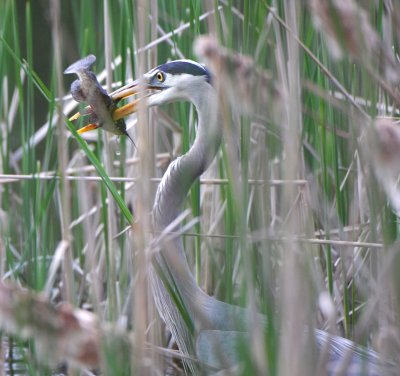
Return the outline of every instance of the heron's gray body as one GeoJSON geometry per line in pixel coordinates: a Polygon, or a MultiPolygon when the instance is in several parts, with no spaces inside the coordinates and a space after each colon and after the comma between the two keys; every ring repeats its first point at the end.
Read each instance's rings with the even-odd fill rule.
{"type": "MultiPolygon", "coordinates": [[[[203,292],[198,286],[191,272],[184,253],[181,238],[176,238],[164,245],[162,252],[156,257],[158,262],[175,280],[170,282],[179,287],[179,293],[194,325],[195,333],[190,333],[165,288],[155,273],[152,278],[154,295],[158,310],[170,329],[181,348],[185,349],[190,354],[196,353],[201,359],[203,351],[198,352],[199,347],[197,341],[201,334],[208,330],[229,331],[247,331],[246,310],[217,300],[203,292]]],[[[153,218],[154,226],[157,231],[162,231],[175,220],[182,210],[186,196],[192,184],[208,167],[214,158],[221,142],[222,131],[217,122],[217,98],[215,90],[204,80],[200,80],[191,94],[186,98],[195,105],[199,115],[198,122],[198,128],[195,140],[191,148],[186,154],[175,159],[169,166],[157,190],[153,210],[153,218]]]]}
{"type": "MultiPolygon", "coordinates": [[[[217,300],[203,292],[197,285],[186,259],[181,237],[176,237],[161,244],[161,251],[154,256],[169,284],[180,297],[194,327],[193,331],[187,326],[164,284],[154,270],[151,277],[155,301],[161,316],[177,341],[179,348],[188,355],[197,355],[200,361],[214,370],[229,368],[236,364],[236,345],[240,339],[249,340],[250,325],[256,324],[250,310],[237,307],[217,300]]],[[[192,184],[209,166],[220,147],[222,135],[218,111],[218,97],[215,90],[210,84],[210,76],[206,69],[197,63],[188,61],[177,61],[161,65],[144,75],[144,85],[160,90],[148,98],[148,106],[155,106],[178,100],[186,100],[193,103],[198,113],[198,127],[195,141],[188,152],[171,163],[157,189],[153,211],[154,229],[163,232],[181,213],[186,196],[192,184]]],[[[314,333],[316,347],[325,360],[320,370],[324,375],[373,376],[400,374],[396,366],[381,360],[377,353],[358,346],[350,341],[316,329],[314,333]]],[[[254,319],[266,329],[266,319],[260,314],[254,319]]],[[[188,363],[191,371],[196,373],[199,369],[192,363],[188,363]]]]}

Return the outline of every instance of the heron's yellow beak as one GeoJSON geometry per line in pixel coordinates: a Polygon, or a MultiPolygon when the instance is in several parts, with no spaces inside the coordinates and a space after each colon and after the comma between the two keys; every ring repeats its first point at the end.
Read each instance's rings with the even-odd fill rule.
{"type": "Polygon", "coordinates": [[[77,131],[78,134],[81,134],[98,128],[99,126],[95,123],[90,123],[83,127],[78,130],[77,131]]]}
{"type": "MultiPolygon", "coordinates": [[[[147,91],[147,88],[139,84],[139,81],[135,81],[119,89],[110,94],[110,96],[114,101],[116,103],[134,95],[143,93],[147,91]]],[[[115,121],[130,115],[138,111],[139,104],[143,98],[143,96],[139,97],[141,98],[136,99],[131,102],[124,105],[118,108],[113,112],[112,117],[115,121]]]]}

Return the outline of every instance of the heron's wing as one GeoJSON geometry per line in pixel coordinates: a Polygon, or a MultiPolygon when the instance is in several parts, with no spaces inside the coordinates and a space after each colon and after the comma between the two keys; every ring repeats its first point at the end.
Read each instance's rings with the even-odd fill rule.
{"type": "Polygon", "coordinates": [[[238,366],[238,346],[245,341],[245,343],[249,341],[249,333],[247,332],[213,330],[202,330],[198,335],[196,345],[196,355],[201,362],[212,372],[213,370],[216,372],[222,369],[230,369],[233,367],[238,366]]]}
{"type": "MultiPolygon", "coordinates": [[[[331,376],[341,374],[348,376],[357,376],[361,375],[372,376],[391,376],[398,375],[398,368],[393,363],[382,360],[376,352],[357,345],[351,341],[340,337],[334,336],[320,330],[315,330],[315,338],[320,357],[326,355],[322,371],[324,375],[331,376]]],[[[199,360],[211,370],[231,369],[238,365],[238,347],[244,343],[248,343],[249,339],[249,333],[238,331],[206,330],[202,330],[198,335],[196,345],[196,354],[199,360]]]]}

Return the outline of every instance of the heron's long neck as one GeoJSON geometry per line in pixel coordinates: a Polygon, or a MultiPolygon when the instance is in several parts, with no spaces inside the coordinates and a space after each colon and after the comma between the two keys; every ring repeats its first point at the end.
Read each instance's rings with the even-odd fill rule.
{"type": "Polygon", "coordinates": [[[214,158],[221,142],[221,130],[219,124],[217,124],[217,113],[216,94],[213,88],[209,87],[206,93],[202,93],[202,95],[192,99],[198,113],[198,128],[195,140],[192,146],[188,152],[171,163],[164,176],[157,190],[153,212],[155,226],[158,231],[162,230],[167,226],[181,213],[185,199],[190,188],[193,183],[208,167],[214,158]]]}
{"type": "MultiPolygon", "coordinates": [[[[214,158],[220,146],[222,129],[218,123],[219,119],[217,112],[217,95],[211,86],[206,90],[197,90],[202,94],[192,100],[198,112],[198,128],[195,140],[189,151],[184,155],[172,162],[163,177],[157,191],[153,211],[153,219],[155,230],[162,231],[175,220],[182,210],[185,199],[192,184],[208,167],[214,158]]],[[[192,320],[198,332],[203,329],[237,330],[238,324],[244,315],[241,309],[216,300],[206,294],[198,287],[189,267],[183,249],[181,237],[177,237],[173,241],[163,244],[161,254],[156,254],[156,259],[165,273],[167,278],[173,278],[172,286],[176,286],[192,320]]],[[[180,315],[171,313],[175,310],[162,282],[158,279],[154,285],[156,295],[159,299],[157,307],[181,346],[183,341],[179,341],[179,332],[186,326],[180,322],[180,315]],[[180,326],[180,330],[175,329],[180,326]]]]}
{"type": "MultiPolygon", "coordinates": [[[[193,183],[208,167],[214,158],[221,143],[221,131],[220,124],[217,124],[217,111],[216,94],[211,85],[206,91],[202,90],[197,91],[202,95],[191,99],[197,110],[198,116],[198,127],[194,143],[187,153],[173,161],[168,168],[157,190],[153,211],[153,223],[156,231],[161,231],[174,221],[181,212],[188,192],[193,183]]],[[[198,306],[207,306],[211,298],[198,287],[189,267],[183,249],[181,237],[177,237],[173,241],[163,244],[161,253],[155,256],[167,276],[173,276],[172,285],[177,287],[182,298],[196,326],[199,327],[200,320],[202,327],[211,325],[209,319],[198,310],[198,306]]],[[[164,317],[167,321],[169,313],[164,312],[164,317]]],[[[162,296],[165,292],[160,290],[156,293],[162,296]]],[[[162,312],[166,307],[158,307],[162,312]]],[[[158,284],[157,289],[164,289],[158,284]]],[[[169,323],[173,326],[177,324],[169,323]]]]}

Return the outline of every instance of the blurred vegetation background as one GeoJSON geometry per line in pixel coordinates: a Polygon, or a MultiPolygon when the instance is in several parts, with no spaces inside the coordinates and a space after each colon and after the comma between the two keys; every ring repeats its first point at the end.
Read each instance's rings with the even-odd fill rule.
{"type": "MultiPolygon", "coordinates": [[[[0,6],[0,273],[2,280],[42,293],[51,304],[66,303],[96,313],[101,327],[109,325],[129,343],[128,349],[111,341],[103,346],[100,374],[183,374],[181,357],[152,304],[151,290],[141,278],[151,266],[143,255],[151,250],[151,231],[140,233],[128,229],[132,218],[151,209],[154,192],[169,162],[189,149],[196,130],[196,110],[188,103],[178,103],[151,110],[147,120],[131,116],[127,126],[138,147],[122,136],[119,140],[96,130],[86,142],[78,138],[67,118],[79,109],[68,93],[72,77],[62,75],[65,68],[80,58],[93,53],[97,58],[94,70],[109,92],[161,63],[182,58],[208,62],[223,90],[229,116],[224,118],[224,143],[212,166],[192,188],[186,204],[191,217],[202,218],[183,235],[189,262],[200,286],[211,295],[229,303],[250,307],[268,315],[268,330],[251,343],[238,343],[238,365],[231,374],[315,375],[317,363],[304,361],[313,351],[312,339],[305,343],[297,334],[306,327],[321,328],[377,350],[387,359],[399,361],[399,246],[398,239],[400,136],[397,124],[400,103],[398,50],[400,37],[400,6],[395,1],[317,0],[210,0],[26,1],[2,0],[0,6]],[[217,50],[193,49],[199,35],[212,35],[217,50]],[[228,56],[216,70],[215,56],[228,56]]],[[[10,374],[93,374],[88,368],[74,367],[53,343],[52,334],[43,329],[44,338],[26,340],[22,329],[12,330],[1,316],[3,371],[10,374]],[[8,330],[18,334],[8,338],[8,330]]]]}

